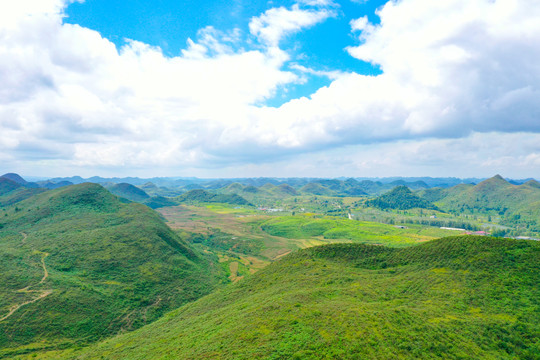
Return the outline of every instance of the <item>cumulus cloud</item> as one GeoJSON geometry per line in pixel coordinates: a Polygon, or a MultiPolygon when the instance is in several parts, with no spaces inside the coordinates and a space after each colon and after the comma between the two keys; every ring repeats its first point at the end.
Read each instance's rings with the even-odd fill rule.
{"type": "Polygon", "coordinates": [[[289,8],[276,7],[251,20],[249,30],[259,43],[242,42],[240,29],[224,32],[212,27],[203,28],[177,57],[165,57],[161,49],[133,40],[119,48],[93,30],[61,22],[67,2],[59,0],[25,0],[0,3],[0,153],[5,164],[26,161],[45,166],[57,164],[90,168],[108,166],[205,167],[235,165],[260,161],[272,163],[281,157],[296,164],[295,156],[302,154],[300,159],[313,159],[328,150],[340,157],[352,147],[372,158],[385,166],[401,156],[404,163],[413,164],[405,155],[427,164],[439,162],[421,155],[437,152],[436,147],[441,146],[449,151],[481,141],[500,148],[495,138],[518,147],[507,151],[514,155],[489,157],[486,149],[471,150],[470,154],[479,154],[475,161],[478,167],[493,168],[497,162],[519,164],[524,168],[538,163],[540,149],[529,146],[530,138],[537,142],[540,131],[540,68],[537,63],[540,56],[540,9],[533,0],[451,0],[440,2],[409,0],[388,3],[379,10],[380,24],[370,24],[366,16],[350,22],[351,30],[361,43],[346,49],[352,57],[381,66],[383,74],[375,77],[337,71],[320,71],[300,66],[279,45],[284,38],[336,15],[334,2],[322,0],[304,1],[289,8]],[[301,82],[304,74],[329,77],[333,82],[310,96],[292,100],[277,108],[259,105],[290,83],[301,82]],[[371,147],[386,151],[386,157],[376,156],[371,147]]]}
{"type": "MultiPolygon", "coordinates": [[[[270,9],[260,16],[252,19],[249,25],[250,32],[259,38],[259,40],[271,46],[277,47],[281,39],[290,34],[297,32],[303,28],[310,27],[331,17],[336,16],[335,12],[329,8],[317,9],[301,9],[299,5],[295,4],[289,9],[282,7],[270,9]]],[[[311,5],[327,5],[328,1],[310,1],[311,5]]]]}
{"type": "Polygon", "coordinates": [[[223,34],[212,28],[201,29],[199,41],[190,41],[182,56],[170,58],[164,56],[159,48],[136,41],[130,41],[120,49],[95,31],[75,25],[61,23],[65,2],[48,0],[34,4],[31,0],[19,7],[2,3],[1,15],[11,20],[0,23],[0,144],[3,151],[13,152],[15,158],[31,151],[29,144],[41,144],[45,147],[51,143],[59,142],[72,149],[75,163],[83,165],[153,163],[172,162],[178,164],[197,160],[196,152],[203,157],[201,150],[206,142],[213,143],[219,135],[219,128],[245,123],[244,109],[249,105],[272,96],[278,87],[297,80],[297,75],[280,69],[289,56],[278,48],[265,51],[233,51],[227,42],[235,42],[235,33],[223,34]]]}
{"type": "Polygon", "coordinates": [[[534,101],[540,94],[540,69],[536,60],[540,55],[540,44],[533,39],[540,38],[540,9],[530,1],[498,0],[427,2],[419,0],[388,2],[378,13],[382,22],[376,26],[368,23],[365,17],[352,22],[352,30],[360,32],[361,45],[348,48],[349,53],[360,60],[367,61],[380,66],[384,74],[376,77],[351,74],[337,78],[330,86],[322,88],[309,98],[293,100],[278,109],[261,111],[263,117],[280,119],[278,129],[270,140],[281,146],[310,147],[335,146],[339,144],[361,144],[427,137],[462,137],[474,132],[540,132],[540,103],[534,101]]]}
{"type": "Polygon", "coordinates": [[[402,94],[388,100],[407,109],[407,117],[401,120],[404,133],[425,134],[440,136],[445,134],[458,135],[472,131],[540,131],[540,124],[537,120],[540,108],[532,99],[539,95],[540,72],[534,60],[540,56],[540,46],[532,40],[540,35],[539,10],[531,1],[502,0],[498,1],[466,1],[456,0],[432,3],[416,0],[410,0],[397,3],[390,2],[380,10],[381,24],[375,27],[368,24],[363,20],[354,24],[361,31],[362,45],[349,48],[350,54],[358,59],[378,64],[384,73],[380,83],[388,79],[402,89],[402,94]],[[414,91],[418,98],[416,102],[407,101],[407,91],[414,91]]]}

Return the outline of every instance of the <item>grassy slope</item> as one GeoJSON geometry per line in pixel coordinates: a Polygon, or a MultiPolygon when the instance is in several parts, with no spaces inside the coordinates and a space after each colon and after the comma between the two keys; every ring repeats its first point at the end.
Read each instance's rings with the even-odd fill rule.
{"type": "Polygon", "coordinates": [[[253,277],[212,294],[172,312],[156,322],[137,331],[116,337],[77,353],[50,354],[51,358],[86,359],[351,359],[537,359],[540,352],[539,268],[540,244],[532,241],[519,241],[480,237],[459,237],[436,240],[417,246],[399,249],[357,244],[336,244],[306,249],[286,257],[262,270],[253,277]]]}
{"type": "Polygon", "coordinates": [[[47,291],[53,291],[41,299],[22,307],[0,323],[0,356],[34,349],[82,344],[94,341],[122,330],[134,329],[154,320],[165,312],[209,293],[216,283],[207,261],[196,254],[163,223],[158,214],[139,204],[125,204],[100,186],[93,184],[82,184],[50,191],[34,196],[7,209],[7,216],[0,217],[0,318],[4,317],[13,306],[32,300],[47,291]],[[40,283],[44,275],[44,265],[50,275],[40,283]],[[21,290],[28,286],[31,292],[21,290]]]}
{"type": "Polygon", "coordinates": [[[31,188],[19,187],[14,190],[0,193],[0,207],[8,207],[19,202],[46,191],[46,189],[36,188],[31,188]]]}
{"type": "Polygon", "coordinates": [[[21,187],[22,185],[10,179],[2,177],[0,177],[0,196],[12,191],[16,189],[21,187]]]}

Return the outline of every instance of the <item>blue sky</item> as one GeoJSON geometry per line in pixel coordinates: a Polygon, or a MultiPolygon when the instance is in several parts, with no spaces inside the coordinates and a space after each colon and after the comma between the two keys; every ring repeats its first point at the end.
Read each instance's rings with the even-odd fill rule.
{"type": "MultiPolygon", "coordinates": [[[[170,57],[179,56],[186,47],[188,39],[197,40],[199,29],[210,26],[225,32],[241,29],[243,35],[242,40],[235,46],[247,48],[252,47],[257,38],[249,35],[249,21],[272,7],[292,7],[296,1],[247,1],[243,0],[227,1],[185,1],[163,0],[153,1],[87,0],[82,3],[75,2],[66,9],[65,23],[76,24],[96,30],[119,47],[125,45],[126,39],[137,40],[153,46],[160,47],[165,55],[170,57]]],[[[280,46],[296,56],[293,63],[323,71],[336,71],[355,72],[368,75],[377,75],[382,73],[377,65],[354,58],[347,53],[346,47],[359,45],[359,40],[350,30],[350,21],[366,15],[374,25],[380,22],[375,11],[389,0],[355,1],[346,0],[332,6],[336,14],[322,23],[286,37],[280,46]]],[[[276,96],[265,100],[262,104],[273,106],[279,106],[292,99],[310,95],[323,86],[327,86],[332,82],[327,76],[308,75],[304,84],[290,84],[279,91],[276,96]]]]}
{"type": "Polygon", "coordinates": [[[371,0],[217,1],[19,0],[0,4],[0,171],[36,176],[190,176],[215,177],[262,176],[360,176],[433,176],[488,177],[498,173],[509,178],[540,177],[540,69],[537,65],[540,54],[540,9],[534,0],[447,0],[443,2],[420,0],[380,1],[371,0]]]}

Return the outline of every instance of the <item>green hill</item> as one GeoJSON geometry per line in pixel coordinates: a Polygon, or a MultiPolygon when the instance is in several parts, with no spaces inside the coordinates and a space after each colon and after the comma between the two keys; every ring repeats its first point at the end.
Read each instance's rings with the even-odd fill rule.
{"type": "Polygon", "coordinates": [[[118,183],[120,184],[115,184],[107,188],[109,191],[114,194],[132,201],[141,202],[150,198],[150,196],[143,190],[133,185],[126,183],[118,183]]]}
{"type": "Polygon", "coordinates": [[[70,347],[89,343],[111,335],[140,327],[157,319],[164,313],[210,292],[216,283],[217,270],[197,254],[163,223],[159,215],[144,205],[133,203],[126,204],[99,185],[86,183],[40,193],[7,208],[5,216],[0,217],[0,341],[0,357],[42,349],[70,347]]]}
{"type": "Polygon", "coordinates": [[[159,190],[159,187],[151,182],[148,182],[144,184],[139,186],[142,190],[144,190],[147,194],[154,193],[159,190]]]}
{"type": "Polygon", "coordinates": [[[523,230],[539,231],[540,227],[540,184],[533,179],[521,185],[513,185],[498,175],[474,185],[460,185],[447,189],[430,189],[418,194],[424,198],[433,201],[442,210],[469,214],[482,213],[487,213],[492,215],[501,216],[501,223],[510,226],[516,226],[523,230]]]}
{"type": "Polygon", "coordinates": [[[535,180],[530,180],[526,182],[522,185],[534,188],[540,189],[540,182],[539,182],[535,180]]]}
{"type": "Polygon", "coordinates": [[[436,240],[412,247],[397,249],[362,244],[335,244],[301,250],[270,265],[250,278],[214,293],[170,313],[161,319],[137,331],[121,335],[76,353],[55,354],[55,358],[80,359],[314,359],[538,359],[540,324],[539,300],[540,296],[540,243],[483,237],[456,237],[436,240]]]}
{"type": "Polygon", "coordinates": [[[336,194],[335,192],[319,183],[315,182],[310,182],[299,189],[300,192],[306,194],[317,195],[332,196],[336,194]]]}
{"type": "Polygon", "coordinates": [[[179,204],[175,201],[173,199],[159,196],[155,196],[143,201],[143,205],[144,204],[153,209],[157,209],[159,208],[178,205],[179,204]]]}
{"type": "Polygon", "coordinates": [[[15,173],[7,173],[1,176],[0,177],[1,178],[8,179],[13,181],[27,188],[39,188],[39,185],[36,183],[27,181],[19,175],[15,173]]]}
{"type": "Polygon", "coordinates": [[[218,194],[227,195],[234,195],[239,196],[243,198],[249,202],[254,202],[260,197],[270,196],[268,192],[251,185],[245,185],[235,182],[224,187],[216,190],[218,194]]]}
{"type": "Polygon", "coordinates": [[[273,184],[268,183],[258,188],[252,185],[243,185],[239,183],[234,183],[218,190],[219,193],[226,194],[235,194],[240,196],[253,203],[273,201],[298,195],[298,192],[292,187],[287,184],[281,184],[277,186],[273,184]]]}
{"type": "Polygon", "coordinates": [[[335,179],[323,179],[311,182],[302,187],[300,191],[307,194],[331,196],[360,196],[367,195],[363,188],[363,184],[354,179],[351,178],[343,181],[335,179]]]}
{"type": "Polygon", "coordinates": [[[29,198],[37,194],[42,193],[46,191],[46,189],[38,188],[26,188],[22,186],[11,191],[5,192],[7,193],[0,194],[0,206],[5,207],[3,206],[8,206],[12,205],[29,198]]]}
{"type": "Polygon", "coordinates": [[[15,173],[7,173],[1,176],[0,177],[0,178],[4,179],[8,179],[20,185],[25,185],[29,183],[23,178],[19,175],[15,173]]]}
{"type": "Polygon", "coordinates": [[[229,194],[238,194],[244,191],[244,190],[246,186],[243,185],[239,183],[235,182],[235,183],[230,184],[225,187],[221,189],[221,192],[229,194]]]}
{"type": "Polygon", "coordinates": [[[382,209],[394,209],[405,210],[415,208],[436,209],[436,206],[426,200],[421,198],[415,194],[407,187],[400,185],[402,186],[397,186],[392,190],[374,199],[366,201],[366,205],[382,209]]]}
{"type": "Polygon", "coordinates": [[[251,205],[248,201],[242,197],[236,194],[214,194],[201,189],[195,189],[183,194],[175,199],[180,202],[191,203],[225,203],[235,205],[251,205]]]}
{"type": "Polygon", "coordinates": [[[21,187],[22,187],[22,185],[8,178],[0,177],[0,196],[8,193],[12,191],[21,187]]]}
{"type": "Polygon", "coordinates": [[[294,188],[287,184],[279,184],[281,185],[277,186],[270,191],[275,194],[279,197],[283,197],[296,196],[298,195],[298,193],[294,188]]]}
{"type": "Polygon", "coordinates": [[[73,185],[73,183],[68,181],[61,181],[57,183],[56,183],[49,181],[45,181],[43,182],[39,182],[38,185],[43,188],[50,189],[48,190],[55,189],[56,189],[61,187],[73,185]]]}

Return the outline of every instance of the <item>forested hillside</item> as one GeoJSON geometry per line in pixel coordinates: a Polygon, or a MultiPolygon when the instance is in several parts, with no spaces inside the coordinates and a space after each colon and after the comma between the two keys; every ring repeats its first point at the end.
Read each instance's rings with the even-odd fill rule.
{"type": "Polygon", "coordinates": [[[434,202],[440,209],[457,214],[488,214],[493,217],[500,217],[502,224],[514,227],[518,230],[540,232],[540,184],[533,180],[517,185],[511,184],[498,175],[474,185],[461,185],[447,189],[431,189],[420,192],[419,195],[425,199],[434,202]]]}
{"type": "Polygon", "coordinates": [[[0,219],[0,333],[0,357],[44,349],[80,346],[120,332],[135,329],[157,319],[166,312],[209,293],[217,283],[219,270],[193,250],[164,224],[159,215],[143,205],[132,203],[127,205],[99,185],[86,183],[43,192],[3,209],[0,219]]]}

